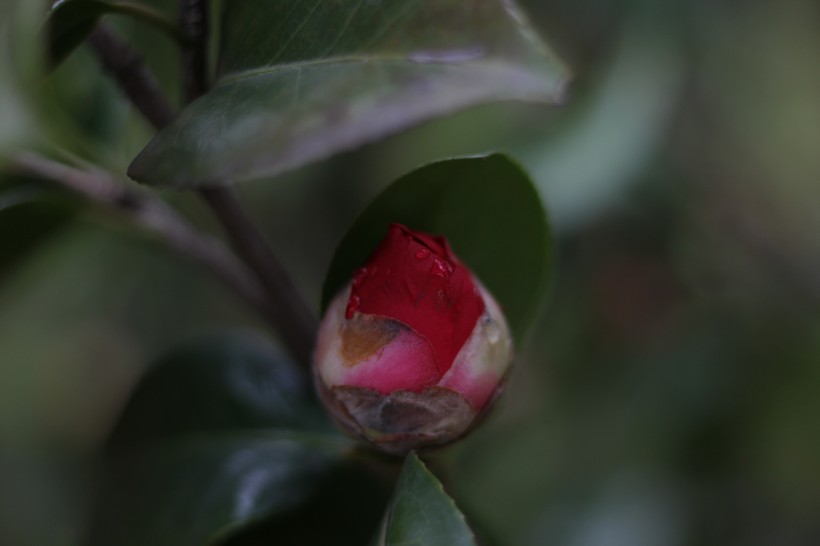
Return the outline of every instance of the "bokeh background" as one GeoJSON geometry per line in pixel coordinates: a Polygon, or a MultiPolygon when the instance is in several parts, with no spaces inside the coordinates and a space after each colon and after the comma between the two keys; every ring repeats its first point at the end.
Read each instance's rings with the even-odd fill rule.
{"type": "MultiPolygon", "coordinates": [[[[474,109],[269,181],[250,182],[241,188],[261,225],[309,300],[318,304],[321,282],[336,242],[357,213],[389,181],[422,163],[453,155],[494,150],[507,151],[528,168],[539,187],[553,224],[557,258],[552,292],[520,353],[504,403],[484,427],[445,455],[453,467],[446,486],[481,532],[499,544],[589,546],[820,545],[820,5],[814,0],[524,0],[533,22],[575,73],[570,95],[561,109],[509,104],[474,109]]],[[[31,232],[32,214],[12,217],[0,210],[0,534],[0,544],[14,546],[77,545],[95,481],[98,450],[138,378],[157,357],[181,343],[227,330],[265,331],[264,326],[214,278],[150,240],[132,235],[98,210],[60,220],[23,256],[19,234],[31,232]]],[[[47,80],[40,71],[36,43],[45,3],[5,0],[0,5],[0,150],[52,143],[121,173],[152,132],[99,72],[90,52],[80,49],[47,80]]],[[[138,24],[113,16],[176,97],[178,62],[166,37],[138,24]]],[[[215,229],[207,213],[192,196],[168,192],[167,197],[199,225],[215,229]]],[[[176,3],[156,0],[155,7],[173,12],[176,3]]]]}

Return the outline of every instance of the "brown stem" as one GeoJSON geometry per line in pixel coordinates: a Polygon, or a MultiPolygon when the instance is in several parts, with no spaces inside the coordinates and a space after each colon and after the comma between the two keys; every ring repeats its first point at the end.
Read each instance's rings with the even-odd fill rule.
{"type": "Polygon", "coordinates": [[[89,42],[93,50],[106,72],[110,74],[125,94],[143,115],[155,128],[160,129],[168,125],[174,118],[174,109],[165,96],[157,80],[133,48],[117,34],[116,30],[104,23],[100,23],[91,34],[89,42]]]}
{"type": "Polygon", "coordinates": [[[269,315],[269,310],[264,289],[253,275],[219,240],[201,233],[190,225],[163,201],[149,194],[129,188],[102,171],[83,170],[68,166],[28,151],[11,158],[8,165],[19,173],[50,181],[63,187],[93,203],[106,209],[116,211],[119,216],[142,231],[156,236],[168,246],[204,265],[239,293],[252,306],[269,315]]]}
{"type": "MultiPolygon", "coordinates": [[[[314,335],[317,328],[317,321],[307,305],[295,289],[292,281],[242,206],[236,193],[231,188],[215,188],[199,191],[222,224],[238,254],[254,273],[267,296],[261,306],[266,317],[281,334],[284,342],[299,361],[306,365],[310,362],[314,335]]],[[[106,71],[111,74],[138,110],[159,130],[173,121],[174,113],[170,103],[164,95],[156,79],[131,46],[110,27],[100,24],[91,36],[91,44],[106,71]]],[[[206,91],[208,86],[207,69],[207,2],[198,0],[182,0],[180,24],[191,41],[183,56],[186,100],[191,101],[206,91]]]]}
{"type": "MultiPolygon", "coordinates": [[[[314,333],[317,328],[317,322],[311,311],[299,294],[293,282],[244,208],[236,191],[228,186],[200,190],[201,195],[224,228],[238,254],[257,275],[259,280],[271,296],[274,312],[271,317],[274,325],[281,333],[284,341],[300,362],[308,365],[311,359],[314,333]]],[[[186,100],[193,101],[208,90],[207,48],[209,23],[208,3],[203,0],[180,0],[180,26],[192,44],[183,51],[183,75],[186,100]]]]}
{"type": "Polygon", "coordinates": [[[299,361],[307,365],[311,361],[314,336],[318,326],[317,320],[299,293],[291,279],[273,254],[264,238],[250,219],[234,190],[225,186],[201,190],[202,195],[225,229],[235,250],[258,276],[259,280],[271,296],[274,309],[271,319],[274,325],[281,333],[285,342],[299,361]]]}

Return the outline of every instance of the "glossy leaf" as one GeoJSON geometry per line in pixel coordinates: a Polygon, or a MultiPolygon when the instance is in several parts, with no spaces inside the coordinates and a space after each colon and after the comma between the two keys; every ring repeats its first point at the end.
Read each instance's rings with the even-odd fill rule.
{"type": "Polygon", "coordinates": [[[415,453],[411,453],[406,460],[387,514],[386,520],[379,546],[476,546],[475,538],[464,517],[453,501],[444,491],[440,482],[426,467],[415,453]]]}
{"type": "Polygon", "coordinates": [[[221,65],[223,74],[213,90],[184,110],[176,121],[156,136],[130,166],[129,174],[141,182],[182,187],[220,184],[272,175],[347,150],[429,119],[482,103],[506,100],[559,101],[567,74],[562,65],[549,54],[512,0],[396,0],[341,2],[269,2],[262,0],[237,0],[226,3],[221,65]]]}
{"type": "Polygon", "coordinates": [[[156,446],[127,457],[119,457],[111,467],[86,542],[88,546],[145,546],[201,546],[236,527],[280,510],[292,509],[311,494],[333,458],[332,454],[297,438],[268,438],[260,434],[245,433],[240,435],[217,435],[206,438],[191,438],[156,446]]]}
{"type": "Polygon", "coordinates": [[[274,543],[278,546],[368,546],[373,530],[378,527],[390,498],[391,488],[389,482],[368,467],[349,461],[334,466],[316,487],[312,495],[294,510],[280,511],[257,524],[249,526],[220,542],[220,546],[267,546],[274,543]]]}
{"type": "Polygon", "coordinates": [[[85,543],[90,546],[105,545],[199,546],[282,510],[295,510],[311,495],[349,442],[325,429],[324,420],[317,421],[315,401],[299,368],[259,339],[236,337],[214,339],[203,345],[182,350],[156,364],[136,390],[109,442],[107,474],[85,543]]]}
{"type": "Polygon", "coordinates": [[[109,14],[124,14],[147,22],[166,32],[177,40],[182,40],[181,35],[174,24],[165,19],[163,15],[155,11],[148,6],[135,2],[112,2],[100,0],[57,0],[49,14],[46,24],[48,42],[47,47],[48,58],[52,66],[58,65],[89,36],[103,16],[109,14]]]}
{"type": "Polygon", "coordinates": [[[520,340],[543,295],[548,278],[550,259],[550,242],[546,217],[538,194],[527,175],[506,156],[496,154],[487,156],[452,159],[430,164],[405,175],[380,194],[358,217],[340,242],[327,273],[323,290],[322,305],[324,309],[336,293],[349,282],[353,271],[364,263],[372,251],[384,237],[391,222],[402,223],[415,230],[444,235],[448,238],[455,252],[472,270],[495,297],[502,307],[515,337],[520,340]]]}
{"type": "Polygon", "coordinates": [[[48,45],[47,50],[49,62],[54,66],[58,65],[77,47],[89,36],[101,17],[109,11],[110,3],[94,0],[67,0],[55,3],[47,19],[48,45]]]}
{"type": "Polygon", "coordinates": [[[317,403],[309,379],[300,367],[260,339],[249,336],[221,336],[177,351],[162,359],[149,370],[133,394],[109,440],[109,447],[114,450],[143,445],[184,435],[254,429],[320,431],[332,430],[317,403]]]}

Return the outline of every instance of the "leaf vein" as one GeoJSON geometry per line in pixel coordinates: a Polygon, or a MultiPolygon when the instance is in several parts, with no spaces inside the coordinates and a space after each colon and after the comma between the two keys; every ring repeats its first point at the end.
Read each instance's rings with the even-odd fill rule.
{"type": "Polygon", "coordinates": [[[387,33],[412,10],[418,2],[407,2],[404,9],[397,14],[395,18],[386,24],[368,40],[362,45],[362,49],[368,48],[377,43],[379,39],[387,33]]]}
{"type": "Polygon", "coordinates": [[[360,0],[350,12],[341,29],[333,43],[328,47],[324,54],[324,56],[330,55],[350,27],[355,16],[363,4],[365,0],[360,0]]]}
{"type": "Polygon", "coordinates": [[[317,0],[313,7],[298,27],[285,42],[275,56],[271,59],[270,64],[275,63],[285,52],[291,43],[299,34],[312,17],[322,3],[322,0],[317,0]]]}

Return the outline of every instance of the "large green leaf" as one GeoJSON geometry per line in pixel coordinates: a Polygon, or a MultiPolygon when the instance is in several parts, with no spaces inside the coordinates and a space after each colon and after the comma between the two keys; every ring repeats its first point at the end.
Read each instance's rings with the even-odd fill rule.
{"type": "Polygon", "coordinates": [[[211,340],[203,346],[187,348],[159,362],[147,375],[127,406],[112,435],[107,455],[108,469],[85,543],[91,546],[116,544],[122,546],[200,546],[250,522],[255,522],[283,510],[293,511],[306,501],[349,444],[316,420],[317,405],[298,367],[260,340],[236,336],[211,340]]]}
{"type": "Polygon", "coordinates": [[[123,14],[145,21],[164,31],[176,40],[182,40],[180,31],[160,13],[148,6],[137,2],[117,2],[98,0],[57,0],[53,5],[46,22],[48,58],[53,67],[59,64],[89,36],[103,16],[109,14],[123,14]]]}
{"type": "Polygon", "coordinates": [[[363,264],[387,232],[387,226],[393,222],[403,223],[412,229],[446,235],[456,253],[473,271],[500,303],[515,337],[520,340],[539,303],[548,279],[550,260],[550,241],[546,217],[538,194],[527,175],[505,155],[495,155],[453,159],[430,164],[405,175],[380,194],[358,217],[340,242],[328,271],[323,289],[322,308],[326,308],[333,296],[349,282],[352,272],[363,264]]]}
{"type": "Polygon", "coordinates": [[[162,359],[149,370],[132,395],[109,440],[109,448],[114,450],[143,445],[190,434],[262,429],[309,431],[332,431],[314,396],[311,384],[301,368],[259,338],[235,335],[217,337],[179,350],[162,359]]]}
{"type": "Polygon", "coordinates": [[[333,467],[316,487],[314,493],[294,510],[279,511],[265,520],[241,530],[220,543],[224,546],[267,546],[273,544],[277,546],[367,546],[374,530],[378,527],[389,501],[392,483],[363,465],[350,461],[333,467]]]}
{"type": "Polygon", "coordinates": [[[118,457],[109,469],[94,518],[85,543],[90,546],[146,546],[200,546],[241,525],[258,520],[279,510],[292,510],[310,496],[334,458],[333,452],[298,438],[267,437],[263,434],[244,433],[236,436],[225,434],[166,443],[126,456],[118,457]]]}
{"type": "Polygon", "coordinates": [[[406,460],[387,514],[385,525],[378,546],[476,546],[474,536],[463,516],[452,500],[444,491],[440,482],[425,466],[415,453],[411,453],[406,460]]]}
{"type": "Polygon", "coordinates": [[[142,182],[159,185],[194,186],[223,183],[272,175],[397,132],[413,124],[477,104],[502,100],[559,101],[567,74],[542,43],[512,0],[418,0],[274,2],[263,0],[236,0],[226,3],[221,62],[222,74],[214,89],[183,111],[176,121],[158,134],[132,163],[128,174],[142,182]]]}

